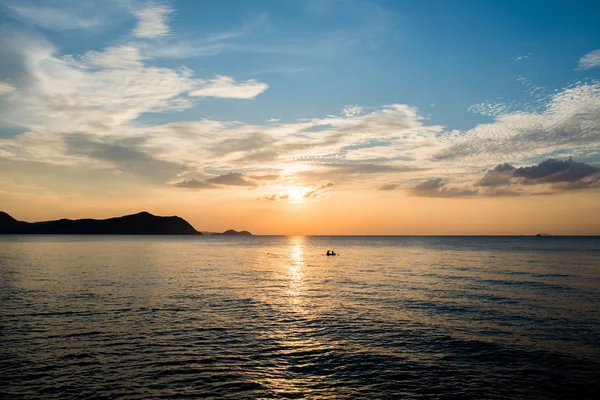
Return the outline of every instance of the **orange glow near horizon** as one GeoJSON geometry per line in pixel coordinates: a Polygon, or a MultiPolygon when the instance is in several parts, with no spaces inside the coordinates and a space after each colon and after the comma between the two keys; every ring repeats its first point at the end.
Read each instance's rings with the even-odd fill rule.
{"type": "MultiPolygon", "coordinates": [[[[398,191],[383,192],[363,189],[342,188],[331,190],[320,198],[306,198],[306,188],[299,185],[282,187],[274,192],[289,196],[276,201],[268,201],[254,190],[234,189],[227,191],[179,191],[174,194],[168,191],[127,192],[127,196],[115,198],[108,192],[92,197],[86,195],[63,197],[49,193],[5,198],[1,208],[18,220],[31,222],[67,218],[106,218],[146,211],[162,216],[177,215],[185,219],[199,231],[222,232],[228,229],[247,230],[255,234],[298,235],[534,235],[540,232],[555,235],[600,235],[600,206],[596,191],[575,191],[558,195],[474,198],[426,198],[406,195],[398,191]],[[38,207],[42,200],[45,207],[38,207]]],[[[270,193],[266,187],[263,193],[270,193]]]]}

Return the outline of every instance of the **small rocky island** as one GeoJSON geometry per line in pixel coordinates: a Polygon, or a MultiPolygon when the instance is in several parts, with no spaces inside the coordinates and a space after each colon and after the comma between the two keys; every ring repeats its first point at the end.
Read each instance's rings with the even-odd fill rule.
{"type": "Polygon", "coordinates": [[[177,216],[156,216],[146,212],[101,220],[93,219],[80,219],[76,220],[64,219],[30,223],[17,220],[5,212],[0,212],[0,234],[69,234],[74,235],[81,234],[104,235],[203,235],[190,224],[182,218],[177,216]]]}
{"type": "Polygon", "coordinates": [[[231,229],[221,233],[214,233],[213,235],[252,235],[250,232],[246,231],[236,231],[232,229],[231,229]]]}

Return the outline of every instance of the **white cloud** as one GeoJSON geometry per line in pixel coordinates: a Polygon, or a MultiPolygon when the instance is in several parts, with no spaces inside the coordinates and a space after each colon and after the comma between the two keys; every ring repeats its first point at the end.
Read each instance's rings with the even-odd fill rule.
{"type": "MultiPolygon", "coordinates": [[[[107,164],[123,173],[142,175],[143,165],[160,166],[175,166],[159,176],[162,183],[191,181],[208,169],[213,174],[225,175],[230,172],[252,174],[275,170],[282,171],[273,186],[294,176],[297,182],[313,185],[331,181],[337,185],[358,184],[370,187],[407,179],[425,181],[457,174],[464,177],[464,182],[478,178],[472,170],[510,157],[509,162],[562,149],[600,145],[600,84],[583,84],[557,93],[540,113],[500,112],[493,123],[480,125],[470,130],[443,135],[444,127],[427,125],[417,109],[403,104],[392,104],[367,113],[359,106],[352,106],[345,115],[301,120],[294,123],[267,122],[262,125],[206,120],[139,127],[133,122],[141,113],[191,107],[189,96],[199,97],[252,98],[265,90],[268,85],[254,81],[237,81],[232,77],[219,76],[210,80],[195,79],[189,69],[175,70],[150,66],[137,45],[125,44],[78,56],[59,56],[51,45],[39,40],[14,43],[22,50],[28,75],[34,79],[14,93],[7,115],[13,122],[30,130],[16,138],[6,150],[51,162],[107,164]],[[95,145],[75,152],[70,133],[85,132],[98,138],[87,140],[95,145]],[[129,159],[133,153],[136,157],[130,162],[121,161],[121,155],[129,159]]],[[[436,194],[448,197],[457,193],[442,190],[436,194]]]]}
{"type": "MultiPolygon", "coordinates": [[[[24,80],[7,105],[0,111],[0,115],[9,123],[39,132],[82,132],[102,134],[121,134],[118,129],[138,118],[143,113],[186,109],[193,105],[192,97],[205,96],[250,99],[267,89],[268,85],[252,80],[237,83],[232,77],[219,77],[207,81],[195,78],[192,71],[186,68],[172,69],[148,65],[148,60],[143,56],[140,45],[130,43],[107,48],[101,51],[91,51],[81,55],[59,55],[53,45],[42,38],[13,35],[6,41],[13,47],[9,50],[21,54],[25,72],[30,79],[24,80]]],[[[10,85],[4,83],[0,91],[7,93],[12,90],[10,85]]]]}
{"type": "Polygon", "coordinates": [[[532,53],[528,53],[526,54],[522,54],[518,55],[515,59],[515,61],[521,61],[530,60],[532,57],[532,53]]]}
{"type": "Polygon", "coordinates": [[[129,68],[141,68],[144,60],[139,47],[132,45],[123,45],[119,46],[106,48],[102,51],[89,51],[82,57],[84,62],[91,66],[103,68],[120,68],[124,69],[129,68]]]}
{"type": "Polygon", "coordinates": [[[168,25],[168,17],[174,10],[168,5],[164,3],[157,3],[149,2],[145,7],[134,10],[133,13],[138,19],[138,23],[133,32],[134,36],[142,38],[155,38],[167,35],[170,33],[170,29],[168,25]]]}
{"type": "Polygon", "coordinates": [[[8,83],[9,82],[4,82],[0,81],[0,96],[8,94],[14,91],[15,91],[15,87],[8,83]]]}
{"type": "Polygon", "coordinates": [[[477,195],[478,191],[467,188],[459,187],[448,187],[446,182],[440,178],[436,179],[431,179],[421,183],[409,189],[409,191],[413,196],[446,198],[467,197],[477,195]]]}
{"type": "Polygon", "coordinates": [[[542,112],[504,112],[501,106],[492,107],[497,112],[494,123],[482,124],[462,133],[456,132],[446,137],[449,147],[438,153],[434,158],[438,160],[486,161],[490,162],[511,161],[524,158],[540,156],[557,151],[600,146],[600,82],[582,84],[563,90],[552,97],[542,112]]]}
{"type": "MultiPolygon", "coordinates": [[[[549,153],[559,148],[600,142],[592,117],[597,109],[597,88],[583,85],[566,90],[556,95],[543,114],[520,113],[498,116],[493,124],[481,125],[469,131],[440,136],[444,128],[440,126],[427,126],[416,108],[400,104],[389,105],[363,115],[343,117],[329,116],[291,123],[255,125],[232,122],[206,120],[137,127],[127,117],[117,124],[91,130],[96,136],[74,142],[76,136],[59,133],[48,135],[48,131],[34,130],[19,136],[11,145],[39,160],[108,165],[126,174],[144,177],[143,172],[158,168],[162,171],[153,182],[162,183],[187,182],[179,186],[200,187],[198,182],[219,183],[206,181],[206,171],[211,171],[209,176],[226,175],[233,170],[233,177],[243,174],[250,176],[278,171],[279,177],[269,182],[267,190],[288,181],[315,186],[330,181],[340,186],[375,187],[387,184],[392,180],[400,187],[403,182],[437,182],[429,196],[452,197],[475,194],[462,190],[463,186],[480,178],[481,166],[496,162],[499,158],[510,157],[511,162],[535,154],[549,153]],[[460,188],[446,187],[434,179],[462,177],[460,188]],[[577,128],[573,124],[576,115],[580,124],[577,128]]],[[[193,81],[188,72],[181,72],[178,79],[193,81]]],[[[74,111],[68,118],[76,118],[74,111]]],[[[201,187],[214,187],[203,183],[201,187]]],[[[105,119],[108,113],[100,113],[105,119]]]]}
{"type": "Polygon", "coordinates": [[[172,42],[168,43],[163,43],[147,48],[146,53],[155,58],[166,58],[185,59],[191,57],[208,56],[217,54],[223,51],[227,46],[223,43],[211,43],[191,44],[183,42],[172,42]]]}
{"type": "MultiPolygon", "coordinates": [[[[439,126],[424,126],[415,109],[404,105],[391,105],[358,117],[325,117],[293,123],[256,125],[229,123],[217,121],[204,121],[176,123],[144,128],[144,135],[149,138],[147,144],[155,149],[161,149],[161,155],[167,159],[185,161],[197,171],[207,168],[225,173],[232,170],[240,172],[249,171],[253,173],[277,170],[284,172],[278,181],[288,179],[291,175],[308,184],[334,179],[336,183],[363,182],[371,185],[379,179],[389,181],[389,174],[420,173],[423,169],[421,163],[438,149],[439,144],[435,138],[443,128],[439,126]],[[372,139],[383,137],[391,144],[384,147],[371,148],[372,152],[369,157],[359,145],[372,139]],[[350,146],[356,149],[342,151],[343,147],[350,146]],[[401,160],[399,156],[407,156],[401,160]]],[[[193,171],[189,176],[182,176],[183,180],[192,179],[193,171]]]]}
{"type": "Polygon", "coordinates": [[[262,93],[268,89],[268,85],[265,83],[259,82],[255,80],[249,80],[237,83],[234,78],[226,76],[218,76],[213,79],[206,81],[202,87],[196,90],[190,92],[190,96],[203,97],[215,97],[224,98],[247,99],[251,99],[262,93]]]}
{"type": "Polygon", "coordinates": [[[363,107],[356,105],[347,105],[343,108],[342,113],[342,115],[346,117],[352,117],[360,115],[364,111],[363,107]]]}
{"type": "Polygon", "coordinates": [[[578,69],[588,69],[598,67],[600,66],[600,49],[589,52],[585,55],[579,60],[578,69]]]}
{"type": "Polygon", "coordinates": [[[110,48],[100,52],[89,52],[81,57],[59,56],[52,45],[42,39],[15,36],[12,43],[22,55],[26,74],[30,77],[15,94],[10,105],[3,112],[10,123],[42,131],[77,132],[109,132],[116,127],[135,119],[142,113],[187,108],[192,104],[182,95],[198,86],[198,82],[191,77],[188,70],[175,70],[145,65],[137,47],[128,45],[110,48]]]}
{"type": "Polygon", "coordinates": [[[310,185],[321,184],[333,179],[335,184],[362,183],[372,185],[382,180],[389,181],[391,175],[411,172],[411,176],[422,170],[418,165],[424,157],[419,151],[432,152],[435,134],[440,132],[441,127],[423,127],[414,109],[401,105],[391,105],[360,117],[349,118],[329,117],[294,123],[257,125],[207,120],[139,127],[128,121],[109,127],[91,129],[86,137],[40,128],[31,130],[10,141],[0,141],[0,148],[4,145],[29,158],[72,165],[110,167],[130,176],[134,174],[143,180],[153,176],[165,183],[190,181],[209,170],[211,174],[246,173],[252,176],[280,171],[280,177],[269,183],[269,187],[290,179],[310,185]],[[366,138],[378,137],[386,136],[395,146],[385,146],[391,158],[374,160],[356,156],[362,149],[340,152],[340,148],[356,143],[364,143],[366,138]],[[394,161],[391,156],[415,153],[414,162],[394,161]],[[327,127],[323,130],[315,130],[316,127],[327,127]],[[300,170],[313,173],[299,174],[300,170]],[[163,172],[152,173],[157,168],[163,172]],[[148,177],[143,174],[148,170],[148,177]]]}

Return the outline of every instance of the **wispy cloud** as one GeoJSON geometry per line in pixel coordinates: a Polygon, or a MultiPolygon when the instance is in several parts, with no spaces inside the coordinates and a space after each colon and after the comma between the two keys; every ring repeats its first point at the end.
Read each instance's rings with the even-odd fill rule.
{"type": "Polygon", "coordinates": [[[285,190],[282,192],[268,195],[263,197],[259,197],[258,200],[277,201],[282,201],[287,200],[291,202],[296,203],[307,201],[317,201],[326,196],[327,191],[335,185],[330,182],[326,184],[301,190],[297,189],[289,190],[285,190]]]}
{"type": "Polygon", "coordinates": [[[221,189],[230,186],[245,187],[254,188],[258,185],[256,183],[246,178],[243,173],[231,172],[227,174],[215,176],[203,180],[195,178],[185,179],[174,184],[177,187],[193,189],[221,189]]]}
{"type": "Polygon", "coordinates": [[[224,98],[247,99],[251,99],[262,93],[268,89],[268,84],[254,80],[249,80],[241,82],[236,82],[234,78],[226,76],[217,76],[215,78],[205,82],[201,88],[191,91],[189,95],[197,97],[215,97],[224,98]]]}
{"type": "Polygon", "coordinates": [[[578,69],[582,70],[594,68],[600,66],[600,49],[589,52],[579,60],[578,69]]]}
{"type": "Polygon", "coordinates": [[[548,194],[548,190],[556,191],[560,191],[600,187],[600,169],[590,165],[570,159],[566,160],[559,160],[550,158],[536,165],[516,168],[508,164],[499,165],[493,169],[486,171],[485,175],[474,184],[477,186],[495,188],[499,187],[532,186],[544,186],[543,192],[548,194]]]}
{"type": "Polygon", "coordinates": [[[432,179],[417,185],[409,190],[412,195],[424,197],[452,198],[459,197],[468,197],[477,195],[477,190],[473,190],[466,188],[452,187],[448,187],[446,183],[441,177],[437,179],[432,179]]]}
{"type": "Polygon", "coordinates": [[[346,117],[352,117],[360,115],[364,110],[364,108],[358,105],[347,105],[343,108],[342,113],[342,115],[346,117]]]}
{"type": "Polygon", "coordinates": [[[11,93],[14,91],[15,91],[15,87],[9,83],[0,81],[0,96],[3,95],[11,93]]]}
{"type": "Polygon", "coordinates": [[[150,1],[143,7],[133,10],[132,12],[138,19],[137,25],[133,31],[133,35],[140,38],[155,38],[168,35],[171,32],[168,24],[168,19],[173,10],[171,6],[164,2],[159,3],[150,1]]]}
{"type": "Polygon", "coordinates": [[[100,51],[91,51],[81,55],[59,55],[57,49],[43,38],[11,34],[11,39],[3,41],[3,48],[21,55],[25,71],[30,78],[19,87],[18,94],[2,112],[8,122],[28,129],[61,132],[90,132],[107,133],[138,118],[142,113],[184,109],[192,107],[194,97],[205,96],[248,99],[266,90],[267,85],[253,80],[237,83],[232,77],[219,77],[208,81],[195,78],[193,72],[187,68],[173,69],[152,66],[141,51],[141,47],[133,43],[110,47],[100,51]]]}
{"type": "Polygon", "coordinates": [[[11,12],[13,16],[25,22],[45,29],[56,30],[67,30],[93,28],[101,24],[101,18],[88,12],[82,13],[86,10],[81,7],[68,7],[65,3],[63,7],[51,7],[38,4],[32,4],[24,1],[14,4],[9,4],[7,8],[11,12]]]}
{"type": "Polygon", "coordinates": [[[252,179],[254,180],[265,181],[271,181],[276,180],[281,176],[278,174],[266,174],[264,175],[252,175],[248,177],[252,179]]]}
{"type": "Polygon", "coordinates": [[[103,51],[89,51],[80,58],[85,64],[81,65],[83,68],[87,63],[91,67],[105,68],[110,69],[137,69],[143,67],[143,63],[145,59],[138,46],[131,44],[105,48],[103,51]]]}
{"type": "Polygon", "coordinates": [[[485,175],[482,178],[475,182],[475,186],[490,187],[508,185],[511,183],[511,179],[513,175],[516,168],[509,164],[505,163],[497,166],[491,170],[486,171],[485,175]]]}
{"type": "Polygon", "coordinates": [[[210,150],[216,155],[224,155],[239,152],[251,152],[257,150],[262,150],[276,141],[272,136],[262,132],[251,132],[246,134],[242,134],[234,138],[229,138],[216,142],[210,146],[210,150]]]}
{"type": "Polygon", "coordinates": [[[327,189],[335,185],[332,182],[325,184],[318,187],[305,193],[303,197],[306,199],[316,199],[322,197],[325,193],[327,189]]]}
{"type": "Polygon", "coordinates": [[[138,46],[128,45],[108,48],[104,51],[87,53],[80,57],[66,55],[60,57],[53,45],[40,38],[14,35],[9,45],[22,56],[25,71],[30,78],[19,89],[19,96],[14,98],[6,111],[7,119],[14,124],[32,129],[40,129],[61,132],[91,132],[106,131],[135,119],[143,112],[154,112],[191,107],[191,102],[182,95],[200,86],[187,70],[182,71],[145,65],[138,46]]]}
{"type": "Polygon", "coordinates": [[[271,74],[296,74],[305,72],[309,69],[304,67],[286,66],[279,67],[273,67],[261,69],[257,70],[253,72],[254,75],[271,74]]]}
{"type": "Polygon", "coordinates": [[[258,200],[276,201],[280,201],[287,200],[290,198],[289,194],[285,193],[287,194],[274,194],[262,197],[259,197],[258,200]]]}
{"type": "Polygon", "coordinates": [[[532,57],[532,53],[528,53],[524,54],[519,54],[515,59],[515,61],[521,61],[530,60],[532,57]]]}
{"type": "Polygon", "coordinates": [[[566,160],[561,160],[550,158],[538,164],[520,167],[515,167],[507,163],[498,165],[492,169],[486,171],[484,175],[470,184],[468,183],[461,186],[448,186],[448,181],[441,178],[426,181],[414,187],[407,189],[410,194],[427,197],[450,197],[483,196],[487,197],[541,195],[549,195],[568,191],[600,188],[600,169],[591,165],[575,161],[570,158],[566,160]]]}
{"type": "Polygon", "coordinates": [[[216,189],[220,187],[219,186],[205,181],[202,181],[194,178],[192,179],[187,179],[176,183],[175,186],[183,188],[194,189],[216,189]]]}
{"type": "Polygon", "coordinates": [[[253,182],[245,178],[245,176],[241,173],[231,172],[225,175],[221,175],[207,180],[210,183],[218,184],[221,185],[234,186],[257,187],[256,183],[253,182]]]}
{"type": "Polygon", "coordinates": [[[396,184],[386,184],[382,186],[377,189],[383,191],[389,191],[394,190],[399,186],[396,184]]]}
{"type": "Polygon", "coordinates": [[[92,159],[105,162],[113,166],[119,171],[137,176],[144,179],[162,184],[167,180],[176,175],[185,171],[187,167],[180,163],[161,159],[143,150],[140,145],[145,140],[130,141],[127,143],[123,141],[115,140],[110,141],[104,140],[103,141],[91,136],[80,134],[72,134],[65,137],[66,149],[66,153],[75,156],[85,156],[92,159]]]}
{"type": "MultiPolygon", "coordinates": [[[[205,56],[215,55],[225,51],[252,51],[253,46],[246,43],[240,43],[240,40],[255,33],[260,31],[269,25],[269,17],[265,14],[259,14],[249,19],[245,20],[237,27],[227,30],[211,34],[201,33],[193,35],[188,34],[181,37],[170,36],[165,38],[160,42],[146,49],[146,52],[153,57],[183,59],[205,56]]],[[[264,71],[257,71],[256,76],[264,71]]]]}
{"type": "Polygon", "coordinates": [[[505,113],[501,111],[496,117],[493,123],[479,125],[462,133],[447,137],[449,147],[435,154],[434,160],[491,160],[501,161],[510,157],[529,157],[540,156],[561,150],[568,150],[593,146],[600,146],[600,82],[580,84],[564,90],[554,95],[541,112],[532,112],[514,111],[505,113]]]}
{"type": "Polygon", "coordinates": [[[373,163],[368,164],[362,163],[349,163],[347,164],[313,164],[310,170],[300,172],[299,175],[313,181],[333,180],[345,183],[358,180],[369,179],[375,175],[393,175],[419,171],[419,167],[408,165],[393,165],[381,163],[377,164],[373,163]]]}

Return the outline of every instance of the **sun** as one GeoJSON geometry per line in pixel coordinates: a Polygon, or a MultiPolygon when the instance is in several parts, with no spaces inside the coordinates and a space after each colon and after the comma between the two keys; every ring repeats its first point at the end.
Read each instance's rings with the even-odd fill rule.
{"type": "Polygon", "coordinates": [[[305,199],[306,190],[301,188],[291,188],[287,190],[288,200],[291,203],[303,203],[305,199]]]}

